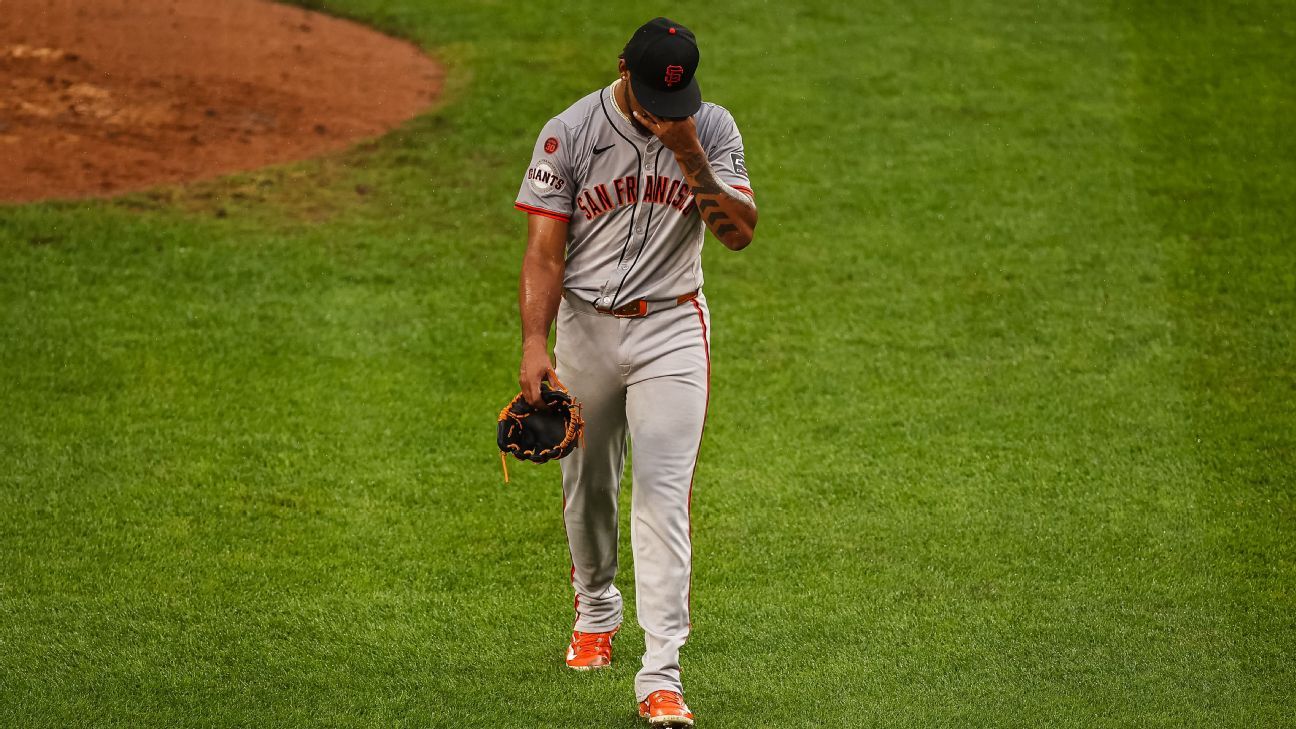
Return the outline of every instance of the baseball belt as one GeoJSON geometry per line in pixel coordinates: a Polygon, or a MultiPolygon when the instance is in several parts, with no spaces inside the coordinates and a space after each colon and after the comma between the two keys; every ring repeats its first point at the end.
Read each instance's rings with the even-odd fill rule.
{"type": "Polygon", "coordinates": [[[604,307],[585,301],[569,290],[564,289],[564,296],[570,304],[592,310],[597,313],[613,316],[619,318],[639,318],[644,317],[654,312],[672,308],[694,300],[699,296],[699,290],[695,290],[670,299],[653,300],[645,299],[637,299],[613,308],[604,307]]]}

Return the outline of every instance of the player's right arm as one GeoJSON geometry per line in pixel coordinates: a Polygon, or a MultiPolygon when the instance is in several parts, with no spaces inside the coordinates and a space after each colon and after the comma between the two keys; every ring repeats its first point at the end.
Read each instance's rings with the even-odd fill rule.
{"type": "Polygon", "coordinates": [[[559,385],[548,351],[548,336],[557,312],[562,291],[568,223],[551,217],[532,214],[528,216],[528,238],[519,281],[519,307],[522,331],[522,357],[519,378],[521,390],[526,400],[534,406],[541,406],[540,382],[547,378],[553,385],[559,385]]]}
{"type": "Polygon", "coordinates": [[[540,381],[547,379],[554,385],[559,385],[548,351],[548,335],[557,313],[563,285],[568,228],[574,204],[571,155],[573,151],[569,129],[555,117],[547,123],[536,140],[530,165],[515,202],[515,207],[527,213],[528,223],[527,245],[520,274],[518,299],[521,319],[523,346],[519,383],[525,399],[534,406],[541,406],[540,381]]]}

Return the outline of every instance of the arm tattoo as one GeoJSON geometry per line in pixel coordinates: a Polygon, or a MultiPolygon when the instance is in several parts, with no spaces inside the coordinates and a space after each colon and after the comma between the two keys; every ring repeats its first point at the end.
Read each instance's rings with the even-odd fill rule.
{"type": "Polygon", "coordinates": [[[721,201],[735,203],[744,206],[752,205],[749,197],[718,179],[705,154],[699,150],[680,158],[681,165],[690,184],[696,205],[700,215],[707,226],[718,239],[728,242],[726,236],[739,232],[739,228],[721,201]]]}

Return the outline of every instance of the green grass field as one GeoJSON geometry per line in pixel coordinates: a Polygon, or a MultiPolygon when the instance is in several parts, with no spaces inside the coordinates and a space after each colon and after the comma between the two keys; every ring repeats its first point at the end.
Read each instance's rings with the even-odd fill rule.
{"type": "MultiPolygon", "coordinates": [[[[539,126],[581,95],[612,79],[617,51],[633,28],[656,12],[672,12],[700,35],[704,94],[731,109],[741,125],[762,218],[754,245],[738,255],[709,240],[705,261],[713,321],[714,390],[694,502],[694,634],[684,654],[687,695],[702,727],[1296,726],[1296,62],[1296,6],[1289,2],[992,3],[727,3],[713,9],[365,0],[309,3],[417,41],[449,66],[445,103],[384,138],[326,159],[112,200],[0,207],[0,727],[200,727],[637,727],[631,686],[643,640],[630,612],[613,670],[574,675],[560,661],[572,616],[557,466],[515,466],[505,487],[494,445],[494,416],[517,388],[516,284],[526,223],[510,206],[539,126]]],[[[620,586],[634,607],[628,537],[620,586]]]]}

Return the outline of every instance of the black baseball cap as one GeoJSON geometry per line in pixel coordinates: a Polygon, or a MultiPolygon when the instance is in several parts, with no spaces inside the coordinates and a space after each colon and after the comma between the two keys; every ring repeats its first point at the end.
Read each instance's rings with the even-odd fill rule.
{"type": "Polygon", "coordinates": [[[658,117],[679,119],[695,115],[701,106],[701,92],[694,76],[701,56],[694,35],[689,29],[662,16],[649,21],[636,30],[624,48],[623,55],[630,74],[632,88],[639,103],[650,112],[658,117]]]}

